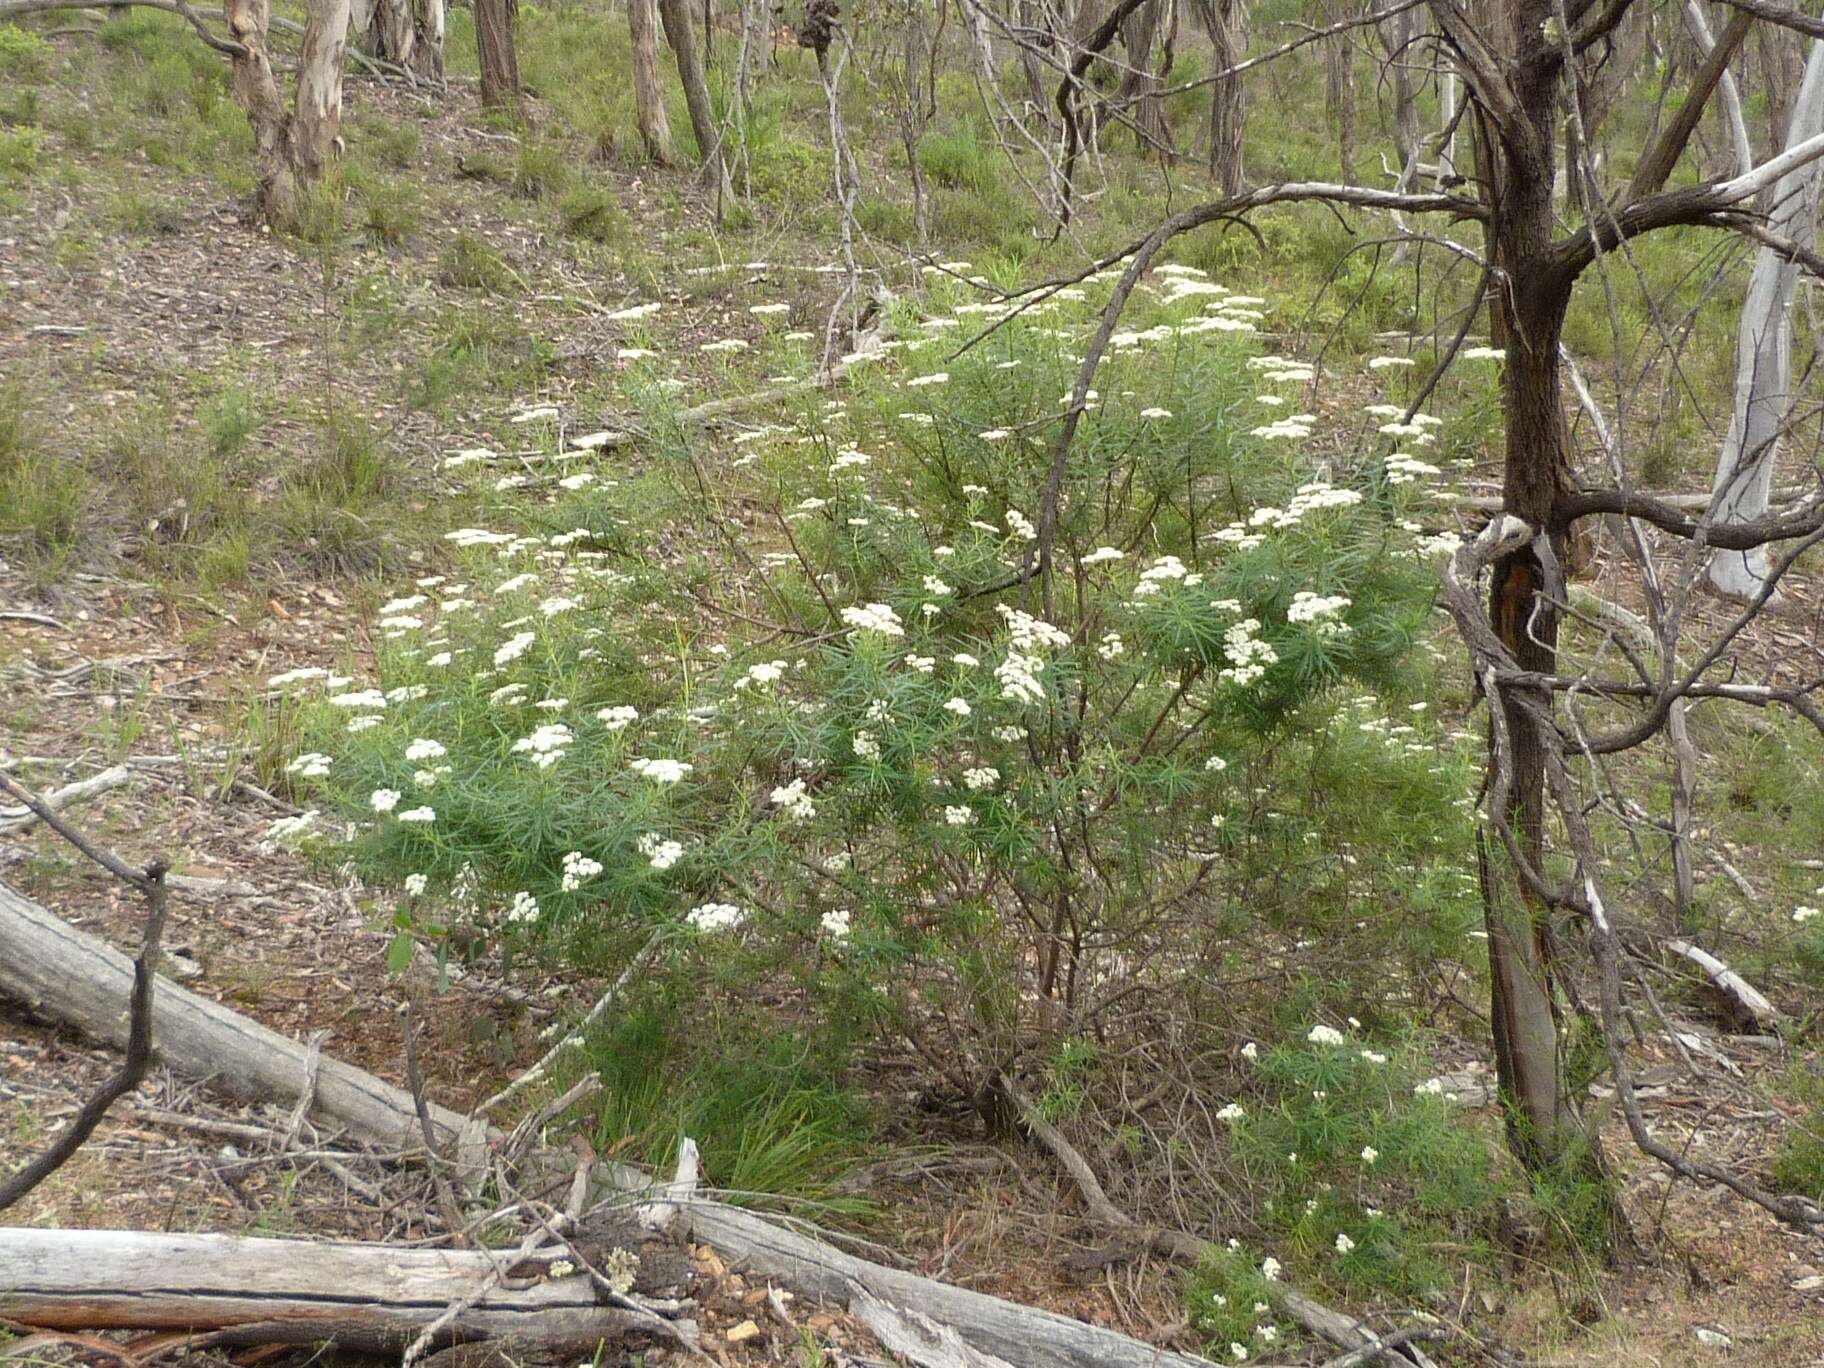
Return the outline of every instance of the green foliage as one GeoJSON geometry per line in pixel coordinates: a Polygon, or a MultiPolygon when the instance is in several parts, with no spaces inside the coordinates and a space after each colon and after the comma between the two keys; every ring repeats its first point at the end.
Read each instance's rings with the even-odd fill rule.
{"type": "Polygon", "coordinates": [[[438,258],[436,277],[439,283],[449,287],[473,290],[491,294],[504,294],[514,285],[512,272],[496,251],[476,235],[464,230],[458,232],[438,258]]]}
{"type": "Polygon", "coordinates": [[[55,51],[47,41],[37,34],[10,24],[0,24],[0,75],[10,83],[27,83],[43,80],[49,73],[55,51]]]}
{"type": "Polygon", "coordinates": [[[1797,1116],[1788,1126],[1771,1166],[1770,1179],[1777,1191],[1801,1195],[1816,1201],[1824,1201],[1824,1072],[1819,1072],[1815,1059],[1792,1068],[1782,1093],[1794,1106],[1797,1116]]]}
{"type": "Polygon", "coordinates": [[[406,170],[414,167],[419,163],[421,154],[421,134],[416,124],[399,120],[386,120],[364,127],[361,134],[361,147],[381,165],[396,170],[406,170]]]}
{"type": "Polygon", "coordinates": [[[0,543],[16,546],[41,575],[55,575],[79,547],[91,494],[91,481],[85,469],[65,451],[54,449],[43,419],[36,411],[32,396],[22,381],[0,383],[0,543]]]}
{"type": "Polygon", "coordinates": [[[570,170],[567,150],[560,144],[527,137],[520,142],[511,182],[512,192],[523,198],[537,200],[549,199],[561,195],[570,182],[570,170]]]}
{"type": "MultiPolygon", "coordinates": [[[[674,1166],[678,1141],[686,1135],[698,1143],[707,1182],[741,1205],[776,1194],[825,1199],[831,1182],[856,1163],[872,1132],[864,1108],[839,1085],[840,1058],[823,1045],[795,1037],[757,1011],[704,1022],[690,1012],[691,987],[681,976],[664,985],[663,992],[589,1040],[588,1058],[603,1080],[595,1142],[602,1152],[627,1154],[662,1171],[674,1166]]],[[[855,1210],[855,1203],[836,1202],[835,1207],[855,1210]]]]}
{"type": "Polygon", "coordinates": [[[1265,1353],[1289,1329],[1279,1318],[1279,1279],[1302,1288],[1329,1288],[1353,1300],[1379,1295],[1420,1302],[1452,1277],[1439,1251],[1475,1249],[1492,1223],[1497,1195],[1488,1148],[1434,1082],[1422,1081],[1422,1057],[1409,1046],[1385,1045],[1377,1049],[1348,1032],[1319,1025],[1287,1044],[1245,1048],[1254,1063],[1247,1091],[1218,1113],[1228,1124],[1234,1151],[1259,1202],[1264,1249],[1251,1249],[1231,1240],[1229,1249],[1207,1260],[1185,1284],[1186,1309],[1214,1357],[1239,1361],[1265,1353]]]}
{"type": "Polygon", "coordinates": [[[980,143],[973,120],[965,119],[951,130],[928,133],[919,143],[918,155],[921,168],[930,180],[943,187],[981,191],[993,189],[1002,178],[1001,153],[980,143]]]}
{"type": "Polygon", "coordinates": [[[27,127],[12,131],[0,130],[0,188],[13,181],[23,181],[37,174],[43,165],[43,138],[39,130],[27,127]]]}
{"type": "Polygon", "coordinates": [[[615,195],[607,186],[594,181],[586,181],[569,186],[561,196],[558,203],[559,220],[565,234],[593,242],[612,245],[627,242],[631,235],[631,229],[615,195]]]}

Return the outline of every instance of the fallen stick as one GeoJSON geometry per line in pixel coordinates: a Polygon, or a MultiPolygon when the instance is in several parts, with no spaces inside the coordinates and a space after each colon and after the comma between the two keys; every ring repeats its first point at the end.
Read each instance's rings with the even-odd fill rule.
{"type": "Polygon", "coordinates": [[[1714,990],[1724,998],[1728,1009],[1725,1014],[1736,1029],[1752,1026],[1753,1030],[1764,1035],[1774,1034],[1778,1021],[1778,1011],[1768,999],[1720,959],[1684,940],[1668,940],[1666,949],[1692,963],[1705,974],[1714,990]]]}
{"type": "Polygon", "coordinates": [[[397,1354],[450,1304],[469,1303],[441,1327],[439,1339],[506,1338],[525,1343],[619,1338],[635,1327],[635,1316],[619,1308],[599,1305],[586,1278],[500,1279],[496,1256],[481,1251],[415,1250],[378,1244],[322,1243],[205,1234],[0,1228],[0,1317],[38,1328],[57,1330],[182,1330],[213,1334],[213,1342],[269,1343],[334,1341],[346,1348],[397,1354]]]}
{"type": "MultiPolygon", "coordinates": [[[[130,782],[131,772],[125,765],[118,765],[59,789],[42,794],[40,799],[55,813],[130,782]]],[[[26,830],[41,819],[27,806],[8,806],[0,809],[0,835],[7,835],[26,830]]]]}

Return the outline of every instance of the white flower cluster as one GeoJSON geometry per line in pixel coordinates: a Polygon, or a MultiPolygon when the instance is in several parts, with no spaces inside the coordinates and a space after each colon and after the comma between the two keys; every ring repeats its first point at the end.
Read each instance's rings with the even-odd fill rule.
{"type": "Polygon", "coordinates": [[[895,610],[887,604],[871,603],[864,605],[850,605],[841,609],[841,618],[844,623],[859,631],[869,631],[890,637],[904,636],[904,628],[895,610]]]}
{"type": "Polygon", "coordinates": [[[1274,648],[1256,635],[1261,625],[1258,619],[1248,618],[1232,625],[1224,634],[1224,653],[1231,666],[1219,672],[1219,680],[1241,686],[1250,685],[1263,676],[1268,668],[1280,660],[1274,648]]]}
{"type": "Polygon", "coordinates": [[[763,686],[775,683],[782,678],[788,663],[782,659],[754,664],[743,675],[736,679],[732,687],[738,692],[757,685],[763,686]]]}
{"type": "Polygon", "coordinates": [[[1385,459],[1386,479],[1391,486],[1412,483],[1421,476],[1437,476],[1442,473],[1439,467],[1416,459],[1407,454],[1395,452],[1385,459]]]}
{"type": "Polygon", "coordinates": [[[737,929],[745,920],[746,915],[743,909],[733,904],[711,902],[694,907],[686,916],[686,923],[699,933],[710,934],[737,929]]]}
{"type": "Polygon", "coordinates": [[[595,716],[611,731],[621,731],[638,719],[638,710],[630,705],[613,705],[599,709],[595,716]]]}
{"type": "Polygon", "coordinates": [[[1296,591],[1287,610],[1287,622],[1309,625],[1321,636],[1328,638],[1345,634],[1350,630],[1348,624],[1337,619],[1338,615],[1351,606],[1351,599],[1343,595],[1321,596],[1311,591],[1296,591]]]}
{"type": "Polygon", "coordinates": [[[1159,557],[1141,573],[1133,591],[1134,598],[1147,597],[1158,594],[1165,583],[1173,581],[1190,581],[1189,573],[1179,557],[1170,554],[1159,557]]]}
{"type": "Polygon", "coordinates": [[[286,766],[286,774],[302,778],[324,777],[330,772],[332,757],[318,752],[307,752],[298,756],[286,766]]]}
{"type": "Polygon", "coordinates": [[[971,791],[978,791],[991,788],[999,782],[1002,776],[999,770],[990,766],[967,768],[964,773],[964,786],[971,791]]]}
{"type": "Polygon", "coordinates": [[[532,632],[521,632],[510,638],[497,648],[493,655],[493,662],[496,667],[503,667],[523,654],[536,638],[536,634],[532,632]]]}
{"type": "Polygon", "coordinates": [[[695,768],[691,763],[668,758],[655,758],[637,757],[628,764],[630,769],[653,782],[661,784],[671,784],[679,782],[695,768]]]}
{"type": "Polygon", "coordinates": [[[678,841],[665,839],[654,833],[647,833],[637,839],[636,848],[640,854],[648,859],[651,868],[661,871],[670,870],[682,857],[685,848],[678,841]]]}
{"type": "Polygon", "coordinates": [[[603,868],[601,863],[576,851],[570,851],[563,856],[561,887],[564,892],[573,892],[585,882],[600,874],[603,868]]]}
{"type": "Polygon", "coordinates": [[[513,753],[528,753],[539,768],[548,768],[561,760],[575,738],[569,727],[561,723],[552,723],[539,726],[530,735],[517,739],[512,746],[513,753]]]}
{"type": "Polygon", "coordinates": [[[805,779],[798,778],[783,786],[775,787],[771,794],[771,801],[782,809],[783,813],[791,820],[801,822],[813,819],[816,814],[815,804],[807,794],[805,779]]]}
{"type": "Polygon", "coordinates": [[[515,894],[512,904],[505,915],[508,922],[519,924],[529,923],[536,920],[539,914],[539,905],[536,899],[529,893],[521,891],[515,894]]]}

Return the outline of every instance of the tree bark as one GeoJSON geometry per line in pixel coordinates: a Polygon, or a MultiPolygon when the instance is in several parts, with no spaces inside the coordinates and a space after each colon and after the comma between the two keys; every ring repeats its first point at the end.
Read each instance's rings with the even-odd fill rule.
{"type": "Polygon", "coordinates": [[[716,189],[725,197],[732,198],[723,139],[715,117],[702,59],[697,49],[688,0],[658,0],[658,9],[667,41],[673,51],[705,177],[714,179],[716,189]]]}
{"type": "Polygon", "coordinates": [[[416,36],[416,54],[411,69],[419,76],[441,85],[445,76],[444,49],[446,25],[445,0],[416,0],[413,7],[416,36]]]}
{"type": "Polygon", "coordinates": [[[521,89],[514,32],[514,8],[510,0],[475,0],[474,9],[482,104],[489,108],[519,111],[521,89]]]}
{"type": "MultiPolygon", "coordinates": [[[[1555,225],[1556,123],[1562,58],[1546,38],[1555,0],[1521,0],[1503,9],[1508,31],[1496,37],[1511,59],[1505,74],[1512,101],[1501,127],[1487,110],[1477,109],[1475,142],[1482,193],[1494,209],[1487,230],[1487,258],[1508,286],[1490,293],[1493,341],[1507,350],[1501,386],[1506,439],[1502,509],[1538,528],[1557,528],[1556,507],[1570,488],[1570,441],[1562,397],[1559,346],[1571,283],[1549,271],[1555,225]]],[[[1495,785],[1494,823],[1512,834],[1514,851],[1483,851],[1482,878],[1491,970],[1491,1019],[1500,1094],[1506,1107],[1510,1145],[1528,1167],[1554,1168],[1580,1136],[1560,1077],[1558,1008],[1550,911],[1515,861],[1543,870],[1545,727],[1550,725],[1551,695],[1541,692],[1528,697],[1511,688],[1503,692],[1490,746],[1492,765],[1507,772],[1495,785]]],[[[1567,546],[1555,533],[1505,555],[1493,565],[1489,612],[1499,639],[1523,670],[1554,673],[1567,546]]]]}
{"type": "Polygon", "coordinates": [[[298,174],[306,181],[315,181],[336,158],[339,152],[343,77],[350,23],[350,0],[309,0],[308,17],[301,50],[292,135],[292,148],[298,174]]]}
{"type": "Polygon", "coordinates": [[[1122,22],[1120,32],[1128,69],[1123,74],[1114,97],[1115,103],[1126,109],[1135,126],[1139,147],[1143,151],[1170,147],[1170,133],[1165,118],[1163,102],[1158,93],[1162,84],[1152,65],[1152,55],[1157,39],[1162,7],[1167,0],[1148,0],[1122,22]]]}
{"type": "MultiPolygon", "coordinates": [[[[1792,403],[1792,310],[1800,267],[1765,246],[1758,252],[1738,327],[1732,422],[1719,453],[1713,489],[1719,524],[1756,521],[1767,514],[1775,460],[1792,403]]],[[[1780,178],[1773,191],[1769,227],[1782,236],[1808,242],[1815,233],[1805,227],[1815,214],[1819,166],[1811,162],[1780,178]]],[[[1789,149],[1824,131],[1824,39],[1812,43],[1787,130],[1785,147],[1789,149]]],[[[1770,567],[1766,548],[1718,552],[1709,565],[1710,584],[1722,594],[1749,600],[1762,590],[1770,567]]]]}
{"type": "Polygon", "coordinates": [[[447,1306],[473,1299],[446,1327],[438,1341],[505,1338],[524,1343],[618,1340],[638,1324],[637,1314],[598,1304],[589,1277],[549,1278],[509,1290],[495,1275],[500,1256],[485,1251],[417,1250],[393,1246],[110,1230],[12,1229],[0,1229],[0,1315],[29,1326],[61,1330],[180,1330],[208,1336],[213,1343],[309,1343],[332,1340],[343,1350],[397,1355],[447,1306]]]}
{"type": "Polygon", "coordinates": [[[272,68],[268,32],[270,13],[268,0],[224,0],[224,14],[230,39],[241,47],[232,57],[231,84],[236,98],[249,120],[255,139],[256,209],[267,222],[283,227],[295,222],[297,194],[291,138],[290,117],[278,89],[272,68]]]}
{"type": "MultiPolygon", "coordinates": [[[[1245,187],[1244,135],[1245,131],[1245,89],[1241,75],[1230,75],[1214,83],[1211,91],[1208,161],[1211,178],[1224,195],[1239,195],[1245,187]]],[[[1213,59],[1217,70],[1225,70],[1241,61],[1246,49],[1244,0],[1198,0],[1200,12],[1213,48],[1213,59]]]]}
{"type": "Polygon", "coordinates": [[[654,0],[628,0],[628,20],[632,49],[636,120],[646,158],[667,167],[675,162],[675,156],[658,73],[656,45],[656,16],[654,0]]]}
{"type": "MultiPolygon", "coordinates": [[[[1331,38],[1324,45],[1326,73],[1326,109],[1337,131],[1340,178],[1345,185],[1356,185],[1358,180],[1355,162],[1356,144],[1356,97],[1353,49],[1349,46],[1349,35],[1345,33],[1331,38]]],[[[1338,0],[1331,0],[1325,11],[1327,22],[1340,22],[1344,16],[1338,0]]]]}
{"type": "Polygon", "coordinates": [[[417,36],[412,0],[375,0],[369,42],[373,54],[408,70],[415,70],[417,36]]]}

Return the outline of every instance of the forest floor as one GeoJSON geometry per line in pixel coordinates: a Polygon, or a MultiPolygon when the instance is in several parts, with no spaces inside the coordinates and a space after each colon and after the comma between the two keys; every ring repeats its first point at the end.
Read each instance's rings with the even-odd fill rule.
{"type": "MultiPolygon", "coordinates": [[[[419,165],[396,175],[421,196],[442,237],[464,230],[517,279],[511,294],[488,295],[460,282],[415,231],[391,247],[352,234],[336,239],[331,270],[311,249],[249,228],[240,199],[211,176],[163,177],[151,228],[125,222],[118,152],[67,150],[75,175],[31,182],[19,205],[0,211],[0,376],[25,376],[55,448],[106,449],[106,420],[158,397],[188,432],[229,376],[264,408],[244,498],[273,503],[338,411],[376,432],[417,530],[372,543],[305,534],[268,546],[255,523],[246,563],[219,579],[160,554],[192,510],[162,503],[164,489],[100,496],[88,513],[102,527],[49,572],[27,557],[0,561],[0,761],[42,791],[133,760],[132,781],[73,811],[75,821],[130,859],[165,854],[179,873],[220,883],[174,899],[165,943],[188,987],[395,1082],[403,1078],[400,1008],[409,1001],[421,1026],[429,1094],[460,1110],[535,1057],[539,1030],[593,999],[595,983],[522,962],[507,986],[487,963],[440,982],[427,954],[398,977],[386,970],[392,926],[353,879],[265,844],[264,831],[288,804],[245,787],[267,746],[252,724],[267,677],[303,665],[345,670],[369,660],[371,609],[396,581],[437,569],[437,533],[462,519],[434,473],[449,450],[509,443],[515,404],[554,403],[575,431],[636,418],[615,403],[616,307],[651,298],[666,306],[649,330],[698,366],[702,393],[722,394],[728,379],[694,344],[751,329],[746,289],[783,280],[795,326],[818,327],[828,294],[809,244],[789,231],[719,243],[700,229],[705,210],[685,174],[598,171],[618,200],[626,263],[554,247],[548,206],[477,170],[513,152],[463,101],[429,112],[417,96],[355,81],[349,114],[369,127],[408,122],[420,132],[419,165]],[[540,357],[531,388],[476,370],[434,405],[405,398],[429,358],[450,357],[450,321],[491,313],[496,361],[540,357]],[[781,264],[693,274],[717,250],[781,264]],[[397,312],[377,313],[382,284],[397,312]]],[[[1508,1286],[1440,1310],[1483,1342],[1543,1364],[1824,1364],[1824,1252],[1723,1193],[1669,1183],[1635,1159],[1618,1130],[1612,1138],[1642,1249],[1575,1287],[1517,1255],[1508,1286]]],[[[1074,1275],[1068,1254],[1096,1244],[1064,1179],[1034,1152],[985,1146],[962,1118],[921,1117],[920,1140],[933,1151],[872,1179],[881,1215],[867,1232],[924,1273],[1192,1348],[1172,1270],[1140,1262],[1074,1275]]],[[[374,1238],[421,1235],[410,1216],[374,1207],[322,1168],[223,1141],[207,1125],[259,1115],[197,1081],[160,1074],[119,1106],[84,1152],[10,1217],[32,1223],[374,1238]]],[[[11,1013],[0,1017],[0,1153],[7,1167],[31,1151],[114,1064],[110,1054],[11,1013]]],[[[77,925],[125,949],[135,943],[140,909],[106,876],[42,831],[0,838],[0,876],[77,925]]],[[[791,1329],[769,1322],[738,1275],[707,1262],[706,1346],[722,1362],[803,1362],[805,1344],[879,1356],[858,1326],[811,1312],[791,1329]],[[753,1319],[759,1337],[731,1344],[724,1331],[753,1319]]],[[[1773,1116],[1744,1101],[1706,1110],[1671,1060],[1646,1060],[1650,1114],[1683,1132],[1702,1127],[1706,1154],[1761,1168],[1774,1142],[1773,1116]]],[[[1780,1068],[1779,1051],[1708,1032],[1705,1039],[1748,1081],[1780,1068]]],[[[1788,618],[1767,629],[1769,655],[1816,649],[1820,624],[1788,618]]],[[[886,1071],[871,1086],[888,1097],[897,1081],[886,1071]]]]}

